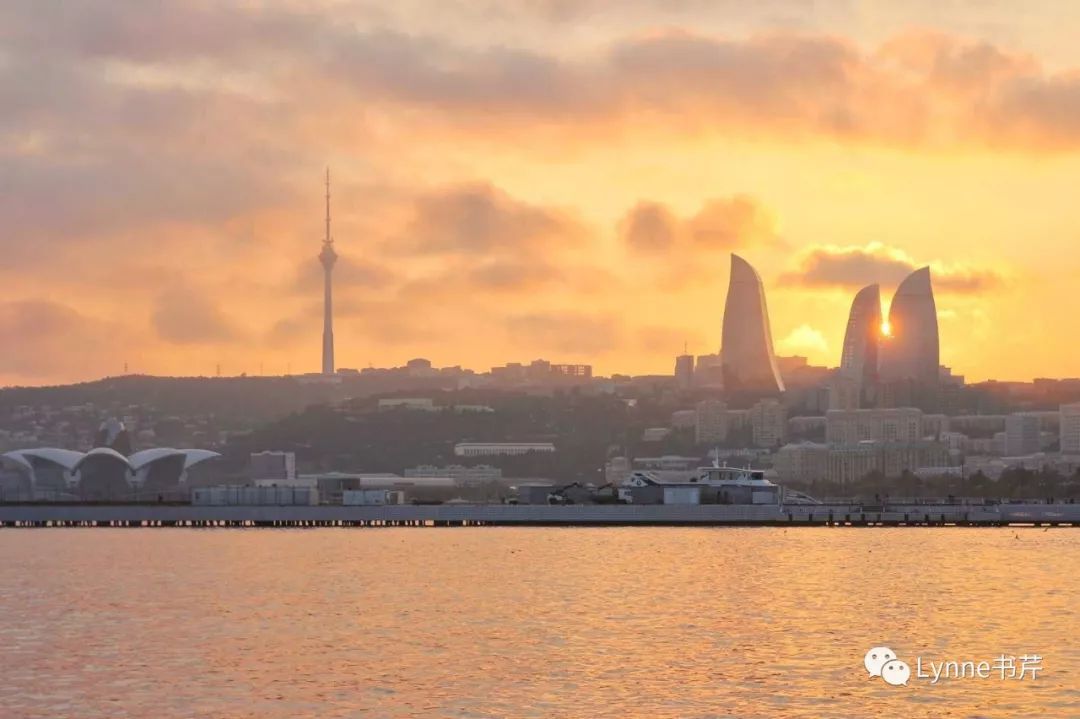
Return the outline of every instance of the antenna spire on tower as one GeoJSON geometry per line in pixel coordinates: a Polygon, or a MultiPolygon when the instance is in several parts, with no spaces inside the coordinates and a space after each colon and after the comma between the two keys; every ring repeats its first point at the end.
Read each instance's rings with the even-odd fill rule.
{"type": "Polygon", "coordinates": [[[324,244],[332,244],[333,241],[331,236],[330,227],[331,222],[330,207],[330,176],[329,169],[327,166],[325,179],[326,189],[325,198],[326,202],[325,223],[325,233],[324,244]]]}
{"type": "Polygon", "coordinates": [[[330,230],[331,217],[330,212],[330,174],[327,166],[325,179],[326,187],[325,200],[326,204],[325,215],[325,235],[319,259],[324,269],[324,322],[322,356],[322,372],[326,375],[332,375],[335,371],[333,329],[332,290],[332,271],[337,259],[330,230]]]}

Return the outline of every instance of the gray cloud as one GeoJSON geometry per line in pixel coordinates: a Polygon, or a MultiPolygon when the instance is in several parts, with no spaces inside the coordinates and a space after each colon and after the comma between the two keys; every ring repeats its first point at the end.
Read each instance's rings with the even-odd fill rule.
{"type": "Polygon", "coordinates": [[[897,284],[915,269],[914,265],[908,260],[861,249],[834,251],[822,248],[810,251],[800,258],[798,269],[781,275],[781,281],[808,286],[820,286],[860,287],[876,282],[887,284],[897,284]]]}
{"type": "Polygon", "coordinates": [[[562,248],[584,235],[584,229],[575,218],[554,208],[533,205],[517,200],[488,184],[473,184],[452,187],[417,198],[413,220],[399,246],[401,250],[434,254],[497,255],[516,255],[562,248]]]}
{"type": "Polygon", "coordinates": [[[777,247],[783,244],[776,231],[771,214],[752,197],[737,195],[726,198],[714,198],[706,201],[698,212],[687,217],[679,217],[663,203],[642,201],[629,210],[617,224],[616,231],[622,247],[631,257],[625,267],[639,279],[670,292],[688,289],[700,283],[712,282],[726,261],[722,259],[725,253],[750,247],[777,247]]]}
{"type": "Polygon", "coordinates": [[[728,198],[715,198],[707,201],[695,215],[687,218],[679,218],[665,205],[655,202],[643,201],[634,206],[618,224],[617,230],[624,245],[631,251],[649,254],[661,254],[675,251],[691,254],[701,251],[728,251],[755,244],[774,244],[779,242],[771,216],[755,199],[739,195],[728,198]]]}
{"type": "MultiPolygon", "coordinates": [[[[1048,74],[1031,59],[990,45],[931,34],[902,36],[869,53],[833,37],[784,35],[737,40],[670,31],[626,38],[585,60],[502,46],[464,46],[443,38],[369,29],[324,15],[236,3],[116,2],[105,3],[11,0],[0,5],[0,107],[0,214],[7,222],[0,244],[11,268],[43,262],[70,242],[98,242],[105,252],[124,242],[128,253],[139,251],[125,232],[143,232],[141,244],[160,252],[146,237],[156,226],[181,224],[210,229],[261,208],[281,207],[297,196],[292,179],[310,163],[311,139],[298,134],[306,119],[358,100],[382,113],[423,106],[443,127],[471,123],[580,130],[589,122],[630,122],[659,113],[673,118],[676,130],[686,123],[758,134],[782,130],[786,139],[811,132],[918,144],[932,137],[954,142],[1061,149],[1080,143],[1080,82],[1069,73],[1048,74]]],[[[580,232],[568,213],[512,201],[488,186],[476,185],[425,198],[409,238],[423,251],[464,251],[553,240],[580,232]]],[[[634,218],[633,242],[662,241],[666,229],[641,214],[634,218]]],[[[718,233],[699,219],[693,231],[719,246],[734,244],[722,224],[718,233]]]]}
{"type": "Polygon", "coordinates": [[[312,14],[295,12],[283,7],[251,6],[237,2],[188,2],[180,0],[166,0],[150,3],[139,0],[109,0],[103,3],[84,0],[10,0],[0,5],[0,38],[6,45],[25,50],[45,48],[83,58],[118,58],[146,62],[178,61],[199,58],[237,57],[256,51],[264,51],[275,46],[294,46],[313,42],[327,22],[312,14]]]}
{"type": "MultiPolygon", "coordinates": [[[[864,248],[816,248],[801,255],[796,262],[797,268],[781,275],[780,282],[811,287],[829,287],[858,288],[875,282],[887,285],[896,285],[921,265],[913,261],[903,253],[878,245],[870,245],[864,248]]],[[[1002,286],[1005,280],[993,270],[944,267],[933,269],[933,284],[937,290],[959,294],[973,294],[1002,286]]]]}
{"type": "Polygon", "coordinates": [[[660,203],[642,201],[633,207],[619,223],[619,232],[624,243],[630,250],[647,254],[664,253],[672,249],[675,244],[677,235],[680,230],[679,221],[667,207],[660,203]]]}
{"type": "Polygon", "coordinates": [[[481,49],[468,49],[437,38],[413,36],[384,30],[364,33],[338,34],[325,54],[322,69],[361,95],[372,95],[391,100],[440,106],[447,110],[493,108],[522,117],[524,113],[540,111],[572,118],[573,114],[602,107],[604,98],[611,102],[610,89],[599,76],[595,84],[584,81],[592,70],[565,64],[553,56],[498,45],[481,49]]]}
{"type": "MultiPolygon", "coordinates": [[[[250,114],[257,128],[273,116],[318,112],[329,97],[377,104],[422,105],[450,123],[573,124],[601,120],[632,121],[639,114],[661,114],[685,123],[757,134],[781,131],[786,139],[807,133],[911,143],[944,142],[1055,148],[1080,142],[1080,84],[1071,72],[1049,73],[1028,56],[986,43],[925,32],[900,35],[868,51],[834,36],[784,33],[737,40],[676,29],[626,37],[590,55],[571,58],[501,43],[483,46],[387,29],[384,14],[373,5],[354,5],[351,21],[338,21],[337,16],[235,2],[206,3],[114,1],[107,3],[11,0],[0,6],[0,41],[9,51],[0,69],[0,97],[6,109],[0,126],[59,128],[65,124],[106,129],[109,119],[127,136],[138,136],[149,125],[161,125],[179,133],[207,114],[228,118],[263,93],[278,98],[273,106],[261,105],[263,118],[250,114]],[[117,66],[154,77],[170,70],[200,70],[207,87],[139,86],[117,81],[117,66]],[[331,88],[333,92],[312,94],[309,87],[331,88]],[[247,81],[226,82],[235,75],[247,81]]],[[[597,10],[597,5],[557,1],[522,6],[535,16],[554,18],[597,10]]]]}

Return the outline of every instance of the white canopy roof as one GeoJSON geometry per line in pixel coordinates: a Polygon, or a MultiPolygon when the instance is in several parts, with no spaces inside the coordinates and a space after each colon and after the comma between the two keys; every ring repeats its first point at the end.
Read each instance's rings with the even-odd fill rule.
{"type": "Polygon", "coordinates": [[[69,471],[73,471],[78,464],[83,459],[84,454],[76,451],[57,448],[47,447],[12,451],[4,454],[4,456],[27,468],[32,470],[31,458],[35,458],[62,466],[69,471]]]}

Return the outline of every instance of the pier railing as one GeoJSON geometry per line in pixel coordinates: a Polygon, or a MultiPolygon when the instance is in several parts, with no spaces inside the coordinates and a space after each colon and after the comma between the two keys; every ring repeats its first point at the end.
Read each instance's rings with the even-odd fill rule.
{"type": "Polygon", "coordinates": [[[549,526],[768,526],[998,526],[1017,523],[1080,526],[1080,505],[1048,504],[1016,504],[982,507],[963,505],[889,505],[869,511],[865,505],[545,505],[465,504],[357,506],[258,506],[244,505],[222,506],[103,504],[0,504],[0,526],[149,526],[176,527],[199,526],[549,526]]]}

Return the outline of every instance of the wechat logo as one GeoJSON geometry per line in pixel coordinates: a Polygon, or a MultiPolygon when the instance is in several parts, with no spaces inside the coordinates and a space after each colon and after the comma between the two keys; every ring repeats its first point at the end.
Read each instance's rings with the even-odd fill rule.
{"type": "Polygon", "coordinates": [[[867,651],[864,657],[864,666],[869,674],[869,678],[880,677],[888,684],[892,686],[907,685],[911,675],[911,670],[908,664],[898,659],[895,652],[886,646],[874,647],[867,651]]]}

